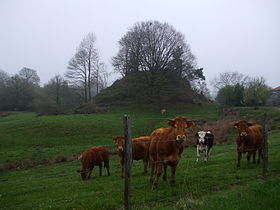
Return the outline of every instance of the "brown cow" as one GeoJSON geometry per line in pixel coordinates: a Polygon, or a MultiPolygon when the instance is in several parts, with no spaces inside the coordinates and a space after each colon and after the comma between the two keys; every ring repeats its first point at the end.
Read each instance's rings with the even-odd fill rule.
{"type": "MultiPolygon", "coordinates": [[[[142,173],[146,174],[147,172],[147,167],[149,160],[149,152],[150,140],[150,136],[141,136],[143,137],[133,138],[132,141],[132,160],[143,160],[144,166],[144,172],[142,173]]],[[[123,179],[124,173],[124,163],[125,159],[124,146],[124,137],[122,136],[118,136],[113,138],[113,141],[115,141],[118,152],[119,157],[122,170],[121,176],[123,179]]]]}
{"type": "Polygon", "coordinates": [[[79,158],[80,159],[82,164],[82,168],[81,170],[77,170],[77,172],[81,174],[82,181],[83,180],[90,179],[91,173],[94,167],[94,166],[98,165],[99,167],[99,176],[102,176],[102,163],[104,163],[104,167],[107,168],[107,172],[108,176],[110,175],[109,168],[109,153],[108,149],[104,146],[96,146],[86,150],[85,150],[79,158]]]}
{"type": "Polygon", "coordinates": [[[244,120],[242,120],[234,124],[234,127],[237,128],[239,133],[236,140],[237,144],[237,152],[238,156],[237,161],[237,167],[240,167],[240,162],[242,155],[242,153],[248,153],[247,156],[247,161],[248,167],[252,154],[253,156],[253,163],[255,163],[255,157],[257,149],[259,151],[258,156],[258,163],[260,163],[260,157],[262,157],[263,141],[263,127],[260,125],[254,125],[254,126],[250,123],[249,123],[244,120]]]}
{"type": "Polygon", "coordinates": [[[161,114],[163,114],[161,115],[166,114],[167,110],[165,109],[161,109],[161,114]]]}
{"type": "Polygon", "coordinates": [[[149,152],[150,161],[151,169],[151,176],[150,181],[152,184],[152,189],[154,190],[157,188],[158,182],[162,172],[162,166],[164,166],[165,174],[163,178],[166,179],[166,168],[168,164],[171,168],[172,175],[171,182],[172,186],[175,186],[175,176],[177,164],[179,163],[180,158],[183,151],[183,142],[186,141],[186,129],[194,126],[194,123],[192,121],[188,121],[185,117],[177,116],[176,118],[168,122],[169,128],[160,128],[152,132],[151,136],[151,140],[149,152]],[[156,165],[156,177],[154,180],[154,169],[156,165]]]}

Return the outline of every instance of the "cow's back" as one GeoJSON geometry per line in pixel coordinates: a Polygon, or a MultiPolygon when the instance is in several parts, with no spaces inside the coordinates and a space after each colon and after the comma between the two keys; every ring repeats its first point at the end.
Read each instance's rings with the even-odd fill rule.
{"type": "Polygon", "coordinates": [[[109,152],[107,148],[108,147],[102,146],[98,146],[91,148],[95,154],[94,164],[100,164],[101,162],[105,162],[109,160],[109,152]]]}
{"type": "Polygon", "coordinates": [[[251,139],[252,143],[255,147],[256,148],[262,147],[263,143],[263,127],[260,125],[249,126],[250,134],[248,134],[252,137],[251,139]]]}

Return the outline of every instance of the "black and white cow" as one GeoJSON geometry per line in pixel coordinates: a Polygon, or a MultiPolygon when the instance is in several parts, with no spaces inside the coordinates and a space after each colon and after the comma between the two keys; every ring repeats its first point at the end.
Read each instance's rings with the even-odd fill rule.
{"type": "Polygon", "coordinates": [[[200,153],[204,152],[205,154],[205,162],[207,162],[209,157],[211,148],[212,148],[214,139],[214,135],[209,131],[205,132],[206,131],[200,131],[194,135],[197,137],[197,157],[196,162],[198,162],[198,158],[200,157],[200,153]]]}

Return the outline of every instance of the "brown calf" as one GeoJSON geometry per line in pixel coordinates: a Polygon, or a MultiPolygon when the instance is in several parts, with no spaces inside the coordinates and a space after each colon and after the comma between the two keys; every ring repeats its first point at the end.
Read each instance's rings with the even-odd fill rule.
{"type": "MultiPolygon", "coordinates": [[[[143,160],[144,166],[144,172],[142,173],[146,174],[147,172],[147,167],[149,159],[149,150],[150,140],[150,136],[141,136],[143,137],[133,138],[132,141],[132,160],[143,160]]],[[[113,141],[115,141],[118,152],[118,153],[120,160],[121,167],[122,169],[121,176],[123,179],[124,173],[124,163],[125,159],[124,146],[124,137],[122,136],[118,136],[113,138],[113,141]]]]}
{"type": "Polygon", "coordinates": [[[91,173],[94,167],[94,166],[98,165],[99,167],[99,176],[102,176],[102,163],[104,163],[104,167],[107,168],[107,174],[110,175],[109,168],[109,153],[108,149],[104,146],[96,146],[86,150],[85,150],[79,158],[81,161],[82,165],[82,169],[76,171],[81,174],[82,181],[83,180],[90,179],[91,173]]]}
{"type": "Polygon", "coordinates": [[[188,121],[185,117],[177,116],[176,118],[168,122],[169,128],[160,128],[152,132],[151,137],[151,141],[149,151],[149,155],[151,168],[150,181],[152,184],[152,188],[153,190],[157,188],[158,182],[162,172],[162,167],[164,167],[164,173],[165,173],[163,178],[166,180],[166,168],[168,164],[171,168],[172,175],[171,182],[172,186],[175,186],[175,178],[176,168],[179,161],[184,148],[183,143],[186,139],[187,134],[186,132],[187,128],[190,128],[194,126],[194,123],[192,121],[188,121]],[[156,177],[154,180],[154,170],[156,166],[156,177]]]}
{"type": "Polygon", "coordinates": [[[237,161],[237,167],[240,167],[240,162],[242,155],[242,153],[248,153],[247,156],[247,161],[248,167],[252,154],[253,156],[253,163],[255,163],[255,157],[257,149],[259,151],[258,156],[258,163],[260,163],[260,157],[262,157],[263,141],[263,127],[260,125],[254,125],[254,126],[250,123],[249,123],[244,120],[242,120],[234,124],[234,127],[238,129],[238,135],[236,140],[237,144],[237,156],[238,154],[237,161]]]}

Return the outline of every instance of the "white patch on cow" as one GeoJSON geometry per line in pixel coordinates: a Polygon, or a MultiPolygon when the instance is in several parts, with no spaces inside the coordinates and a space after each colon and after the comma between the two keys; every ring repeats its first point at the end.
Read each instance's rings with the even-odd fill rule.
{"type": "Polygon", "coordinates": [[[204,131],[199,131],[198,133],[198,137],[199,143],[204,143],[205,142],[205,138],[206,132],[204,131]]]}

